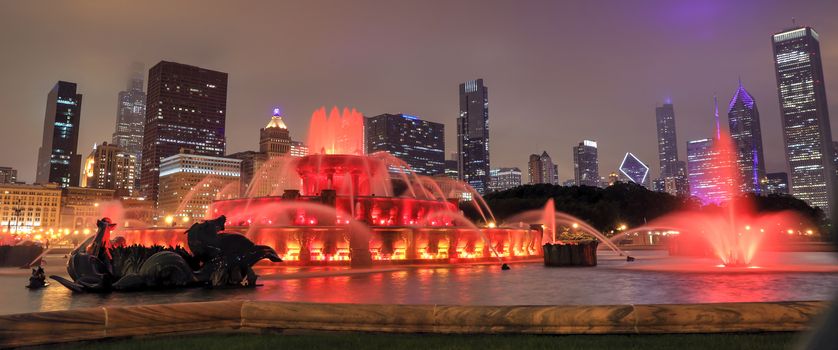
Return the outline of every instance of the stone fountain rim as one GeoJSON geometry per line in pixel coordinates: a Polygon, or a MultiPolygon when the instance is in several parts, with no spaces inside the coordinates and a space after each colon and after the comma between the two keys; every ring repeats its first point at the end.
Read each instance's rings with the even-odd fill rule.
{"type": "Polygon", "coordinates": [[[336,304],[241,300],[122,306],[113,306],[5,315],[0,315],[0,347],[12,347],[147,335],[203,332],[222,330],[277,329],[366,332],[469,334],[648,334],[683,333],[785,332],[808,330],[815,319],[829,307],[827,301],[796,301],[692,304],[505,306],[370,304],[336,304]]]}

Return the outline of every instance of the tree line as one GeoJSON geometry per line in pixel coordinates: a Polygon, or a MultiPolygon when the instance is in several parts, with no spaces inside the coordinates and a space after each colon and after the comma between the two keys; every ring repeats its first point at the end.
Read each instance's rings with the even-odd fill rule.
{"type": "MultiPolygon", "coordinates": [[[[587,186],[563,186],[548,184],[528,184],[502,191],[492,192],[484,196],[485,201],[499,220],[524,211],[543,208],[549,198],[554,199],[556,210],[572,215],[588,223],[602,232],[610,232],[623,223],[631,227],[637,227],[662,216],[681,210],[712,211],[725,210],[726,204],[718,205],[702,205],[697,198],[685,196],[676,196],[663,192],[652,191],[634,183],[617,182],[613,185],[603,188],[587,186]]],[[[779,195],[773,194],[765,196],[750,193],[742,195],[743,199],[750,200],[755,211],[761,213],[791,210],[797,213],[820,229],[822,237],[826,237],[829,230],[828,222],[823,211],[819,208],[813,208],[801,200],[788,195],[779,195]]],[[[465,215],[476,221],[481,217],[471,205],[460,205],[465,215]]]]}

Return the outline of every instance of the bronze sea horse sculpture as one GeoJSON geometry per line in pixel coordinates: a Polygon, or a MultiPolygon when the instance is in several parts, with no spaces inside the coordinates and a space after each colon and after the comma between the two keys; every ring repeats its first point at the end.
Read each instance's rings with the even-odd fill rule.
{"type": "Polygon", "coordinates": [[[255,286],[256,276],[252,269],[252,265],[264,258],[277,262],[282,261],[270,247],[253,245],[246,237],[236,234],[217,234],[223,229],[224,217],[193,225],[187,233],[201,239],[189,242],[190,250],[200,252],[194,257],[180,247],[170,248],[134,246],[128,247],[111,247],[110,234],[116,225],[108,218],[97,221],[97,233],[80,244],[71,254],[68,263],[68,273],[72,281],[59,276],[49,276],[74,292],[102,292],[198,286],[218,286],[242,285],[242,281],[247,277],[246,286],[255,286]],[[201,263],[198,271],[193,270],[196,261],[201,263]],[[230,247],[224,247],[229,241],[230,247]],[[222,238],[228,236],[237,238],[222,238]]]}
{"type": "Polygon", "coordinates": [[[243,235],[235,233],[218,233],[225,228],[226,217],[222,215],[215,219],[194,224],[186,232],[188,246],[196,260],[201,264],[201,268],[196,273],[198,279],[213,287],[244,285],[251,287],[255,285],[257,277],[251,266],[263,259],[267,259],[273,262],[282,262],[275,250],[268,246],[255,244],[243,235]]]}

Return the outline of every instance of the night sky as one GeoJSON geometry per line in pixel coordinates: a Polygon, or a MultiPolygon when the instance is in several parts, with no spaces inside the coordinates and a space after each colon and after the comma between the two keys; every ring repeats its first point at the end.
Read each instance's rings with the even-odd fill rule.
{"type": "Polygon", "coordinates": [[[352,106],[369,116],[385,113],[406,113],[446,124],[446,154],[456,151],[459,82],[482,77],[489,89],[492,167],[517,166],[525,172],[528,155],[546,150],[558,165],[561,181],[572,177],[572,146],[585,138],[599,141],[601,176],[617,168],[624,153],[630,150],[651,167],[657,177],[658,167],[654,108],[670,97],[675,105],[680,156],[685,161],[686,141],[711,136],[714,92],[718,94],[723,114],[740,78],[756,100],[760,112],[768,171],[785,171],[770,35],[791,26],[793,16],[799,24],[813,26],[820,34],[833,134],[838,135],[838,2],[822,1],[673,1],[304,1],[289,2],[139,1],[123,2],[5,1],[0,4],[0,165],[17,167],[20,181],[32,182],[42,134],[46,95],[57,80],[75,81],[84,97],[79,152],[86,156],[95,142],[112,141],[119,91],[124,89],[132,61],[144,63],[147,69],[162,59],[228,72],[227,153],[258,149],[259,128],[267,123],[273,106],[281,106],[294,140],[305,140],[310,113],[322,105],[352,106]]]}

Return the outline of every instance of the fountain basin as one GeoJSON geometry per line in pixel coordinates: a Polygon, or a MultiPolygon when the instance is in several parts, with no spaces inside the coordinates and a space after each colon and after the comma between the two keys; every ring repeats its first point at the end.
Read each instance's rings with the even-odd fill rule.
{"type": "Polygon", "coordinates": [[[599,242],[594,240],[589,240],[585,241],[559,242],[554,244],[548,243],[542,246],[543,250],[544,265],[554,267],[579,266],[584,266],[589,267],[597,265],[597,256],[596,251],[599,242]]]}
{"type": "MultiPolygon", "coordinates": [[[[256,244],[267,245],[275,249],[280,257],[284,260],[283,265],[320,265],[324,266],[339,265],[358,265],[360,258],[362,265],[382,265],[428,263],[458,263],[497,260],[493,250],[506,261],[531,259],[539,255],[541,233],[535,230],[507,228],[477,229],[461,227],[370,227],[368,234],[361,239],[353,239],[352,226],[336,226],[230,226],[226,231],[243,234],[256,244]]],[[[185,228],[152,228],[148,229],[123,229],[116,234],[124,238],[127,245],[159,246],[186,246],[185,228]]]]}

